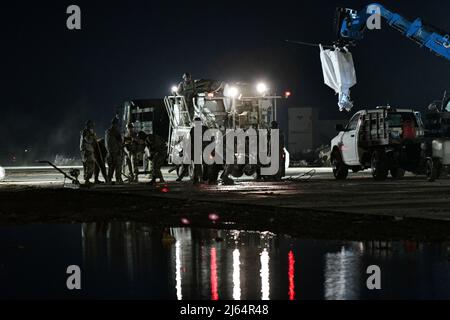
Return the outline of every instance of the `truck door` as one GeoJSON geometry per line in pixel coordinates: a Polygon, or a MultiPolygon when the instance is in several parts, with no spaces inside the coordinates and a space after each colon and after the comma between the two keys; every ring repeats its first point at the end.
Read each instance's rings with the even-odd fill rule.
{"type": "Polygon", "coordinates": [[[345,132],[343,134],[342,138],[341,151],[344,162],[348,165],[360,165],[359,161],[358,152],[358,129],[360,117],[360,113],[356,113],[351,119],[347,125],[345,132]]]}

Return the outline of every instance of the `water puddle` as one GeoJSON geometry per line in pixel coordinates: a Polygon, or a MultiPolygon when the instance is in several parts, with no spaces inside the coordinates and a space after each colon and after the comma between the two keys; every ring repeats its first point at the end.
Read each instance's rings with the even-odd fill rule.
{"type": "Polygon", "coordinates": [[[311,240],[296,239],[286,235],[276,235],[268,232],[183,228],[156,228],[145,224],[112,222],[65,225],[33,225],[9,227],[0,227],[0,298],[124,298],[165,299],[235,299],[339,299],[450,298],[450,243],[421,243],[406,241],[390,242],[382,241],[358,242],[311,240]],[[81,290],[68,290],[66,286],[66,270],[69,265],[78,265],[81,270],[81,290]],[[369,265],[378,265],[381,270],[381,290],[367,290],[366,281],[369,276],[366,272],[369,265]]]}

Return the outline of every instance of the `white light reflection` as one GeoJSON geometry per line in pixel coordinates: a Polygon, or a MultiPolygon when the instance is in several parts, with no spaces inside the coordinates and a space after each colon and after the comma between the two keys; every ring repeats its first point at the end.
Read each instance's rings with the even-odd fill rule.
{"type": "Polygon", "coordinates": [[[4,179],[5,177],[5,169],[2,167],[0,167],[0,181],[4,179]]]}
{"type": "Polygon", "coordinates": [[[261,284],[262,300],[269,300],[270,292],[269,271],[269,255],[267,249],[265,248],[262,252],[260,256],[261,268],[260,272],[261,280],[261,284]]]}
{"type": "Polygon", "coordinates": [[[233,252],[233,299],[236,300],[240,300],[241,298],[240,276],[240,254],[239,249],[236,248],[233,252]]]}
{"type": "Polygon", "coordinates": [[[177,298],[178,300],[182,300],[182,289],[181,282],[182,284],[181,270],[181,245],[180,241],[176,241],[175,247],[176,265],[176,290],[177,298]]]}
{"type": "Polygon", "coordinates": [[[330,300],[350,300],[357,299],[359,294],[358,292],[359,278],[358,273],[360,256],[352,251],[348,250],[347,251],[343,245],[340,252],[326,254],[325,279],[325,299],[330,300]]]}

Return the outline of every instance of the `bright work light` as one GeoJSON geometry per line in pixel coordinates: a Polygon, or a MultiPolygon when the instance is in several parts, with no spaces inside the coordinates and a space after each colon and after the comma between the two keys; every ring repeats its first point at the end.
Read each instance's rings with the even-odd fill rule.
{"type": "Polygon", "coordinates": [[[267,92],[268,88],[267,88],[266,84],[262,83],[258,83],[256,87],[257,91],[259,94],[263,94],[267,92]]]}

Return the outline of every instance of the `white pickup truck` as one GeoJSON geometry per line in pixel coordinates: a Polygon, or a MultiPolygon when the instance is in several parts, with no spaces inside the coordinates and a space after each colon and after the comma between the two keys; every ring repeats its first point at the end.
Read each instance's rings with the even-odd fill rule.
{"type": "Polygon", "coordinates": [[[351,119],[346,126],[339,125],[335,126],[339,134],[331,142],[331,162],[333,169],[334,177],[339,180],[343,180],[347,178],[349,170],[356,172],[370,168],[372,169],[372,174],[375,180],[385,180],[390,172],[392,177],[398,179],[404,176],[405,171],[418,172],[421,158],[420,142],[423,135],[423,126],[420,113],[410,109],[395,109],[388,107],[380,107],[376,109],[358,111],[351,119]]]}

